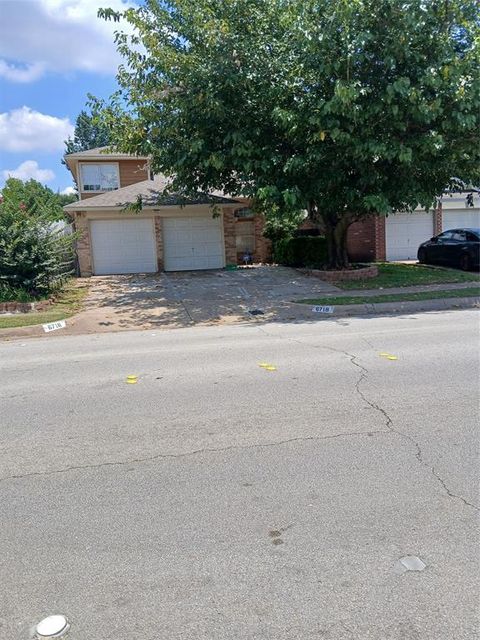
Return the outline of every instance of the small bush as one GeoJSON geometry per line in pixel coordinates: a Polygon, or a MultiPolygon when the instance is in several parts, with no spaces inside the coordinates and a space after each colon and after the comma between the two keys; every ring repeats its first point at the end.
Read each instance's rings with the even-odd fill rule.
{"type": "MultiPolygon", "coordinates": [[[[14,219],[6,215],[0,215],[0,286],[6,295],[13,295],[12,290],[17,290],[22,297],[22,291],[35,298],[42,297],[59,287],[73,273],[74,241],[74,236],[65,236],[61,232],[53,230],[50,224],[44,221],[26,218],[14,219]]],[[[17,295],[14,300],[20,300],[17,295]]]]}
{"type": "Polygon", "coordinates": [[[34,301],[34,297],[25,289],[21,288],[15,288],[7,284],[0,281],[0,303],[5,302],[30,302],[34,301]]]}
{"type": "Polygon", "coordinates": [[[277,244],[274,253],[274,260],[280,264],[293,267],[321,268],[327,263],[327,246],[326,239],[322,236],[302,236],[280,240],[277,244]]]}

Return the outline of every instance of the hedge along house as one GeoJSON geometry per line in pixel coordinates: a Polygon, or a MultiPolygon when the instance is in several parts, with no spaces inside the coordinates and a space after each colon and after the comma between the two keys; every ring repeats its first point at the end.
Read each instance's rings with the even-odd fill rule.
{"type": "Polygon", "coordinates": [[[437,209],[426,212],[420,208],[411,213],[397,213],[386,216],[377,216],[365,219],[352,225],[349,229],[347,237],[347,248],[351,260],[360,262],[416,260],[418,247],[423,242],[447,229],[464,228],[480,228],[480,192],[476,189],[460,192],[445,193],[438,204],[437,209]]]}
{"type": "Polygon", "coordinates": [[[162,176],[151,177],[148,158],[107,151],[107,147],[65,155],[65,161],[73,176],[78,189],[79,200],[63,208],[73,218],[74,228],[80,235],[77,245],[79,269],[82,276],[210,269],[222,268],[229,264],[243,263],[244,256],[248,251],[254,263],[268,261],[271,243],[263,236],[264,217],[252,212],[244,198],[237,198],[217,192],[186,200],[178,195],[162,195],[168,181],[162,176]],[[127,209],[140,201],[143,206],[138,212],[127,209]]]}

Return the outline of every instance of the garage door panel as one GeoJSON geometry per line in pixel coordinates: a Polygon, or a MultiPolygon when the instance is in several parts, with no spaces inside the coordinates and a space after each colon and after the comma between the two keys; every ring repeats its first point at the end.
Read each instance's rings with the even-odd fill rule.
{"type": "Polygon", "coordinates": [[[193,256],[191,243],[186,244],[182,243],[178,243],[174,245],[174,250],[171,248],[165,250],[165,256],[168,258],[190,259],[193,256]]]}
{"type": "Polygon", "coordinates": [[[413,213],[401,213],[390,215],[386,220],[386,256],[387,260],[411,260],[416,259],[419,245],[433,236],[433,213],[417,212],[413,213]]]}
{"type": "Polygon", "coordinates": [[[444,208],[442,212],[442,231],[458,228],[480,228],[480,209],[477,208],[473,209],[450,209],[444,208]]]}
{"type": "Polygon", "coordinates": [[[163,236],[165,267],[166,271],[194,270],[222,268],[225,263],[224,256],[222,219],[210,216],[199,217],[165,218],[163,222],[163,236]]]}
{"type": "Polygon", "coordinates": [[[93,264],[93,270],[96,275],[102,275],[130,273],[156,272],[157,268],[155,237],[152,219],[120,220],[92,220],[90,224],[93,264]]]}

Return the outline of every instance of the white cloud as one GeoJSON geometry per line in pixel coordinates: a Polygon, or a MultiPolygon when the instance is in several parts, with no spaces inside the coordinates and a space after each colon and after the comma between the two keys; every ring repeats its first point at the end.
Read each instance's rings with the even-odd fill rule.
{"type": "Polygon", "coordinates": [[[61,191],[60,192],[61,195],[72,195],[76,193],[75,188],[71,186],[69,186],[67,187],[61,191]]]}
{"type": "Polygon", "coordinates": [[[34,179],[42,183],[52,181],[55,177],[54,172],[49,169],[41,169],[36,161],[28,160],[19,165],[15,170],[7,169],[2,171],[3,177],[6,181],[10,176],[25,181],[30,179],[34,179]]]}
{"type": "Polygon", "coordinates": [[[114,74],[121,59],[117,53],[114,41],[114,32],[119,30],[131,33],[131,29],[124,21],[117,23],[97,18],[98,9],[102,6],[107,6],[115,10],[124,10],[129,7],[136,6],[134,0],[109,0],[103,3],[98,0],[1,0],[2,18],[0,22],[0,57],[10,62],[15,61],[15,66],[2,61],[0,68],[0,75],[15,82],[26,82],[36,80],[45,72],[87,71],[104,74],[114,74]],[[27,70],[23,69],[19,69],[17,63],[27,66],[27,70]]]}
{"type": "Polygon", "coordinates": [[[27,83],[32,82],[40,78],[44,74],[45,66],[40,63],[29,64],[24,67],[8,64],[3,60],[0,59],[0,76],[12,82],[19,83],[27,83]]]}
{"type": "Polygon", "coordinates": [[[0,150],[15,152],[38,150],[49,152],[64,150],[64,140],[73,135],[74,127],[68,118],[58,118],[35,111],[28,107],[24,106],[21,108],[0,114],[0,150]]]}

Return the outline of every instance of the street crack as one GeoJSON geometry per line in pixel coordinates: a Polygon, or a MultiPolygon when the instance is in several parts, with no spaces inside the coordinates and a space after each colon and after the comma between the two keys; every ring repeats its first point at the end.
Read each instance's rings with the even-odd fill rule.
{"type": "Polygon", "coordinates": [[[386,429],[385,430],[344,432],[325,436],[307,436],[292,438],[274,442],[258,443],[254,443],[246,445],[232,445],[224,447],[212,448],[205,448],[174,454],[159,454],[138,458],[133,458],[122,461],[107,461],[94,464],[80,465],[74,465],[63,468],[22,474],[14,474],[0,478],[0,482],[15,479],[22,479],[32,477],[45,476],[66,473],[72,471],[94,469],[112,466],[120,466],[132,464],[137,464],[165,459],[179,459],[199,455],[205,453],[213,453],[260,448],[267,448],[285,445],[289,443],[327,440],[345,437],[360,436],[369,436],[387,433],[386,429]]]}
{"type": "Polygon", "coordinates": [[[436,470],[434,466],[425,461],[421,447],[418,441],[413,437],[395,428],[394,424],[392,419],[385,409],[368,397],[361,388],[362,384],[368,380],[368,371],[358,360],[358,356],[343,350],[327,346],[309,344],[301,340],[284,336],[272,334],[267,331],[262,327],[258,327],[261,332],[268,336],[285,340],[305,346],[329,351],[341,354],[347,357],[354,366],[360,370],[360,375],[355,384],[355,390],[364,403],[382,415],[384,420],[386,429],[390,432],[406,440],[413,446],[416,460],[429,471],[440,485],[446,494],[451,498],[456,499],[464,503],[464,505],[480,511],[480,506],[470,502],[462,496],[455,493],[449,488],[447,483],[441,475],[436,470]]]}
{"type": "Polygon", "coordinates": [[[357,361],[357,356],[345,353],[349,357],[352,364],[356,367],[360,369],[360,376],[355,385],[356,391],[365,403],[378,412],[384,417],[386,428],[393,433],[405,439],[414,447],[415,453],[415,457],[419,463],[429,470],[434,477],[440,484],[449,497],[462,501],[466,505],[480,512],[480,507],[470,502],[463,497],[451,491],[446,482],[436,470],[434,466],[425,461],[421,447],[418,441],[410,435],[395,428],[392,418],[389,415],[382,407],[367,397],[361,388],[362,383],[368,379],[368,370],[357,361]]]}

